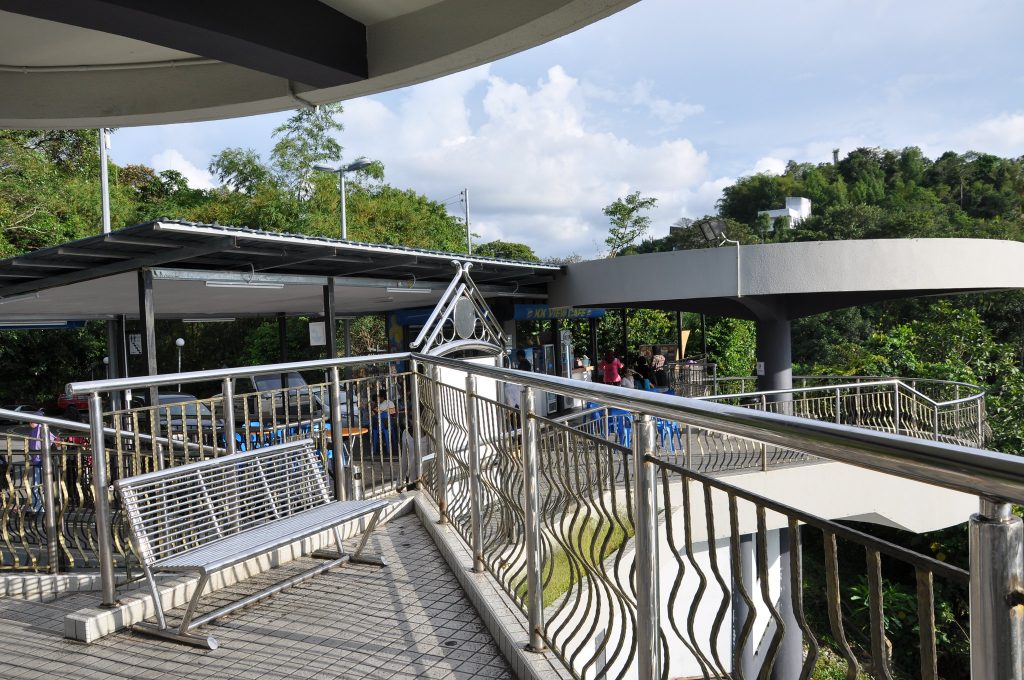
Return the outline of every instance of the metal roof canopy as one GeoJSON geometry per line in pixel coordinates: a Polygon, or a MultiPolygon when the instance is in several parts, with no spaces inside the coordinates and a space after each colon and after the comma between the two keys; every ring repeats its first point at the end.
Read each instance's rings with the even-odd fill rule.
{"type": "Polygon", "coordinates": [[[334,276],[337,315],[346,316],[433,305],[440,298],[453,274],[452,260],[473,263],[472,275],[486,297],[544,298],[557,266],[503,260],[434,251],[169,220],[158,220],[28,253],[0,261],[0,323],[47,320],[135,318],[139,315],[138,270],[149,269],[153,274],[157,318],[193,319],[324,313],[323,286],[334,276]]]}

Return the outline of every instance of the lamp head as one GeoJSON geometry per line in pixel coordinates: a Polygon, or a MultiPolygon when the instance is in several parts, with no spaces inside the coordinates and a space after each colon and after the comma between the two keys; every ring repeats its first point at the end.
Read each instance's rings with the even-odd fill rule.
{"type": "Polygon", "coordinates": [[[321,165],[315,165],[312,169],[319,171],[332,173],[336,173],[340,170],[330,167],[321,165]]]}
{"type": "Polygon", "coordinates": [[[365,157],[360,157],[351,163],[341,168],[341,172],[350,172],[363,169],[371,165],[373,162],[365,157]]]}
{"type": "Polygon", "coordinates": [[[180,348],[184,346],[185,344],[185,339],[180,337],[175,340],[175,345],[180,348]]]}

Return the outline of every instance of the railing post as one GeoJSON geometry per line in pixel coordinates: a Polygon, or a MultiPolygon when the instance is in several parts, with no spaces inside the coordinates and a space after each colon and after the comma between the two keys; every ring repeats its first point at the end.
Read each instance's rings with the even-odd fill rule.
{"type": "Polygon", "coordinates": [[[979,397],[977,401],[977,427],[978,447],[984,447],[984,436],[983,413],[983,398],[979,397]]]}
{"type": "Polygon", "coordinates": [[[969,534],[970,572],[970,621],[971,677],[976,678],[994,678],[1020,680],[1022,676],[1024,633],[1024,618],[1022,598],[1024,527],[1020,518],[1015,516],[1009,503],[990,501],[982,497],[978,514],[971,516],[969,534]]]}
{"type": "Polygon", "coordinates": [[[339,500],[347,500],[355,495],[350,492],[346,471],[344,457],[344,439],[342,432],[340,372],[338,366],[331,366],[330,371],[330,385],[331,405],[330,420],[332,432],[331,436],[333,455],[333,465],[335,498],[339,500]]]}
{"type": "Polygon", "coordinates": [[[894,393],[893,414],[895,434],[900,434],[900,421],[901,417],[900,408],[900,402],[899,383],[897,380],[894,384],[894,393]]]}
{"type": "Polygon", "coordinates": [[[435,420],[435,455],[434,459],[435,475],[435,495],[439,511],[439,524],[448,524],[448,520],[446,446],[444,439],[444,431],[440,383],[441,385],[441,374],[439,366],[432,366],[432,392],[435,420]]]}
{"type": "Polygon", "coordinates": [[[413,403],[412,410],[412,425],[414,465],[407,464],[407,469],[415,476],[411,483],[418,484],[422,477],[422,452],[421,447],[422,427],[420,401],[419,369],[422,364],[413,358],[410,363],[412,384],[411,393],[413,403]]]}
{"type": "Polygon", "coordinates": [[[236,428],[234,408],[234,387],[232,378],[224,378],[222,382],[222,392],[224,419],[225,443],[225,448],[228,454],[233,454],[237,452],[236,439],[236,428]]]}
{"type": "Polygon", "coordinates": [[[661,677],[659,658],[660,619],[658,546],[657,489],[657,476],[654,463],[648,460],[647,456],[655,453],[655,428],[653,419],[645,414],[637,418],[637,437],[635,486],[636,512],[635,532],[637,597],[637,627],[636,631],[638,671],[638,680],[654,680],[661,677]]]}
{"type": "Polygon", "coordinates": [[[685,450],[684,448],[686,465],[687,469],[692,469],[692,452],[691,431],[692,427],[689,423],[685,425],[685,450]]]}
{"type": "Polygon", "coordinates": [[[939,437],[939,408],[937,404],[933,406],[933,429],[935,440],[938,441],[939,437]]]}
{"type": "Polygon", "coordinates": [[[57,546],[57,534],[52,456],[50,444],[50,432],[49,425],[43,424],[40,430],[41,434],[40,449],[42,468],[42,487],[44,510],[44,518],[47,541],[47,573],[57,573],[59,569],[59,561],[57,546]]]}
{"type": "Polygon", "coordinates": [[[116,599],[112,545],[111,516],[107,491],[108,479],[101,396],[94,392],[89,398],[91,436],[94,507],[97,535],[97,547],[100,570],[102,594],[101,607],[114,607],[116,599]]]}
{"type": "Polygon", "coordinates": [[[485,572],[485,565],[483,555],[481,460],[476,398],[477,383],[475,375],[468,374],[466,378],[466,423],[468,438],[468,453],[470,512],[473,562],[473,570],[478,573],[485,572]]]}
{"type": "Polygon", "coordinates": [[[835,421],[838,425],[842,423],[841,406],[841,391],[838,386],[835,391],[836,396],[835,417],[835,421]]]}
{"type": "Polygon", "coordinates": [[[539,490],[538,435],[537,423],[534,417],[534,389],[524,386],[521,393],[520,406],[520,414],[522,429],[522,447],[524,475],[525,513],[524,511],[527,588],[527,608],[529,631],[528,651],[540,652],[546,647],[541,633],[544,625],[543,612],[542,573],[539,490]]]}

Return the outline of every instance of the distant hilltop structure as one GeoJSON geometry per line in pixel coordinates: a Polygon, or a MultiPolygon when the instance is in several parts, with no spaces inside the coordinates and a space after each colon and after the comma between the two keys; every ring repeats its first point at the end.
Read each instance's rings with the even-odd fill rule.
{"type": "Polygon", "coordinates": [[[789,228],[795,228],[798,224],[811,215],[811,203],[810,199],[802,197],[785,197],[785,208],[759,211],[758,215],[767,215],[773,227],[776,219],[781,217],[788,218],[789,224],[789,228]]]}

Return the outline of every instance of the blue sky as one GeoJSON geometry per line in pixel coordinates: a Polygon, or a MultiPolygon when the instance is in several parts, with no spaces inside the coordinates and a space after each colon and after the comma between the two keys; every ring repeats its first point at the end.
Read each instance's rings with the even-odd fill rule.
{"type": "MultiPolygon", "coordinates": [[[[1019,35],[1024,22],[1024,3],[989,0],[967,3],[946,1],[833,0],[828,2],[642,0],[634,6],[571,35],[495,63],[402,90],[345,102],[343,143],[347,160],[364,155],[385,162],[387,182],[442,200],[470,189],[471,220],[482,241],[500,238],[528,243],[541,255],[601,255],[608,224],[600,208],[633,190],[659,198],[652,234],[662,236],[675,219],[712,213],[722,188],[744,174],[780,171],[787,160],[825,162],[837,146],[844,154],[857,146],[920,146],[931,158],[946,150],[978,150],[1006,156],[1024,156],[1024,44],[1019,35]]],[[[250,147],[267,154],[272,129],[289,115],[285,113],[196,124],[119,129],[113,141],[114,161],[182,170],[194,185],[207,186],[213,181],[206,171],[211,155],[228,146],[250,147]]],[[[461,215],[457,201],[449,209],[461,215]]]]}

